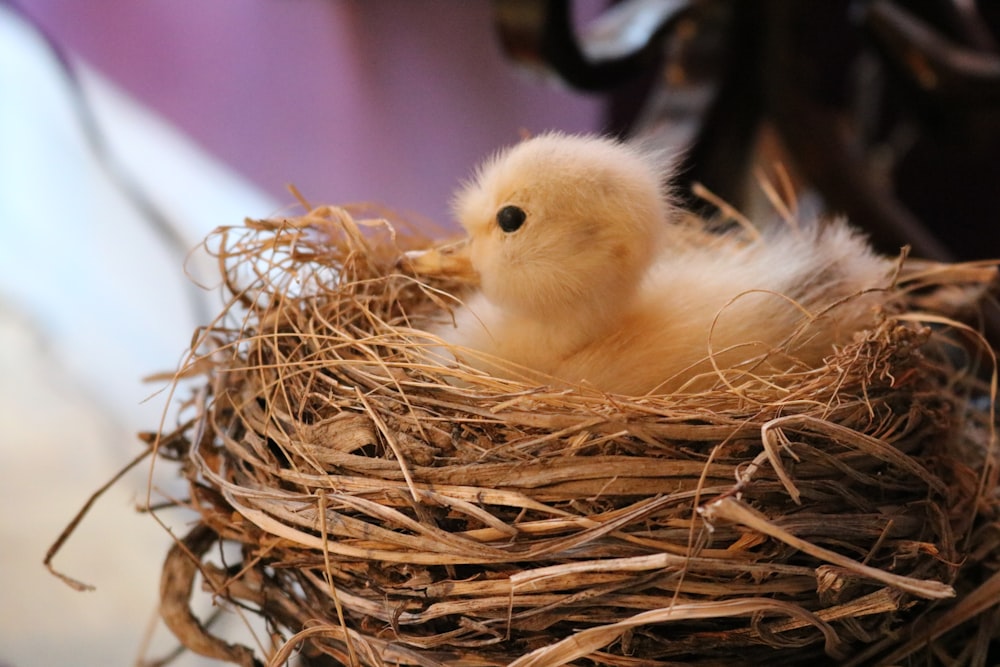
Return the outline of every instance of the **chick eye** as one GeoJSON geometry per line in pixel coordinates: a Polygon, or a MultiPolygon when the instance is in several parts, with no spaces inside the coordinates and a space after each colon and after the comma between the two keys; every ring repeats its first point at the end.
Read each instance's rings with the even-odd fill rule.
{"type": "Polygon", "coordinates": [[[496,219],[499,226],[505,233],[511,233],[517,230],[522,226],[526,219],[526,213],[520,207],[509,205],[500,209],[496,215],[496,219]]]}

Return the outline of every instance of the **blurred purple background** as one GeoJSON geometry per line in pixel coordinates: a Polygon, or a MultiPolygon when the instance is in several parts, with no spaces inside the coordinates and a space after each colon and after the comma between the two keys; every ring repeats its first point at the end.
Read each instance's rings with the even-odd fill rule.
{"type": "MultiPolygon", "coordinates": [[[[601,129],[602,100],[566,91],[514,69],[502,56],[494,33],[491,2],[460,0],[139,0],[20,0],[20,6],[39,21],[63,47],[92,65],[282,203],[293,201],[285,186],[293,183],[313,204],[370,201],[446,222],[451,191],[479,160],[500,146],[516,141],[521,131],[537,132],[552,128],[580,131],[601,129]]],[[[580,15],[596,12],[602,2],[583,2],[580,15]]]]}

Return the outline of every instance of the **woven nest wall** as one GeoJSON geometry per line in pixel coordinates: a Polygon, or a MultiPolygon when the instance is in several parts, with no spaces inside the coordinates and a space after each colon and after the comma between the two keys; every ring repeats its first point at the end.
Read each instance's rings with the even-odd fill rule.
{"type": "Polygon", "coordinates": [[[419,331],[421,317],[447,307],[458,283],[446,277],[418,278],[408,271],[403,253],[424,243],[396,233],[385,221],[356,220],[343,209],[324,208],[296,218],[255,221],[217,232],[213,239],[231,301],[218,320],[199,335],[187,375],[198,377],[181,426],[159,435],[159,457],[181,461],[198,523],[169,553],[164,567],[162,613],[173,632],[192,650],[238,664],[311,664],[447,666],[837,664],[982,664],[997,657],[997,510],[990,387],[977,379],[975,337],[955,326],[929,326],[965,302],[990,272],[977,267],[932,267],[903,275],[884,321],[832,356],[825,367],[794,376],[758,378],[698,394],[630,397],[525,385],[428,361],[430,338],[419,331]],[[256,648],[232,644],[192,616],[190,603],[201,595],[264,616],[272,633],[256,648]]]}

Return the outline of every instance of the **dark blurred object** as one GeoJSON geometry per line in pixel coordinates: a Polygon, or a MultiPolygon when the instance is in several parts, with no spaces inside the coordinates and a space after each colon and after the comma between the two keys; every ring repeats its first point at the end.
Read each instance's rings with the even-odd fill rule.
{"type": "Polygon", "coordinates": [[[855,224],[866,229],[879,249],[892,253],[909,244],[915,255],[943,261],[1000,256],[1000,54],[1000,4],[994,0],[830,0],[821,3],[786,0],[626,0],[611,7],[578,34],[573,25],[569,0],[495,0],[496,17],[505,50],[517,61],[546,70],[576,89],[611,94],[609,130],[623,135],[655,137],[665,145],[684,148],[686,157],[678,185],[683,193],[697,180],[738,208],[745,203],[762,128],[773,128],[785,159],[821,197],[828,211],[846,213],[855,224]]]}

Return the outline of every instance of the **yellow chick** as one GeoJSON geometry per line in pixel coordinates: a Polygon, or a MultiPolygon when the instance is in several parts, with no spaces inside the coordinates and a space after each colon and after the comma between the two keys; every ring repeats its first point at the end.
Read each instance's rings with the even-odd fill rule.
{"type": "Polygon", "coordinates": [[[862,291],[887,286],[893,264],[873,254],[864,240],[839,221],[800,229],[785,228],[749,241],[739,233],[715,234],[679,223],[664,186],[668,174],[659,155],[607,138],[548,133],[524,141],[490,158],[456,197],[455,212],[468,235],[466,251],[481,285],[436,333],[449,344],[449,351],[465,362],[498,375],[589,386],[608,392],[634,394],[703,388],[737,372],[767,372],[819,365],[834,346],[873,319],[873,297],[844,300],[862,291]]]}

